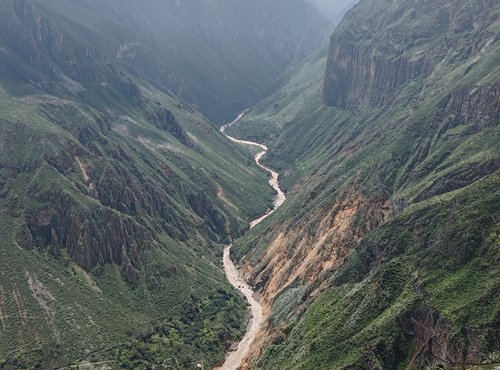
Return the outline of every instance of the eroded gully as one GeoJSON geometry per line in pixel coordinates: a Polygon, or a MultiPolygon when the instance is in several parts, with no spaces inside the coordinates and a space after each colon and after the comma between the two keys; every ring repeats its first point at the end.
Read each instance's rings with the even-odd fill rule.
{"type": "MultiPolygon", "coordinates": [[[[255,298],[255,293],[252,288],[245,281],[231,259],[230,253],[231,244],[224,249],[223,260],[224,270],[227,278],[233,287],[241,292],[247,299],[251,316],[244,338],[238,343],[238,347],[227,356],[224,363],[218,370],[234,370],[238,369],[249,352],[251,345],[260,329],[264,321],[263,308],[259,301],[255,298]]],[[[242,140],[237,139],[226,134],[225,130],[232,125],[240,120],[246,112],[242,112],[234,121],[227,125],[223,126],[220,130],[226,137],[232,141],[241,144],[257,147],[261,150],[255,156],[255,160],[258,166],[270,173],[271,177],[269,182],[277,194],[274,201],[274,206],[272,210],[250,223],[250,228],[254,227],[268,217],[282,205],[286,198],[284,193],[279,186],[278,176],[277,172],[261,164],[259,160],[267,153],[268,149],[265,145],[250,141],[242,140]]]]}

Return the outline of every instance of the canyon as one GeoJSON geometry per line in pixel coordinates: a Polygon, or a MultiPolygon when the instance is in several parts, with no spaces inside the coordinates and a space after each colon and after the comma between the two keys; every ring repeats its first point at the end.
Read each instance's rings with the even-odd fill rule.
{"type": "MultiPolygon", "coordinates": [[[[248,303],[251,316],[245,335],[241,340],[234,351],[230,352],[224,363],[218,370],[235,370],[239,369],[248,354],[253,343],[260,331],[264,321],[263,308],[260,302],[254,297],[256,294],[252,287],[247,284],[242,275],[231,259],[231,244],[224,249],[223,260],[224,271],[228,280],[234,288],[240,291],[245,297],[248,303]]],[[[274,199],[273,208],[258,218],[250,222],[250,229],[256,226],[275,212],[285,201],[286,197],[279,185],[279,176],[277,172],[261,164],[261,160],[268,150],[266,146],[258,143],[246,140],[240,140],[226,134],[227,139],[246,146],[255,147],[261,150],[255,156],[255,161],[257,165],[266,171],[271,175],[269,182],[271,186],[277,193],[274,199]]],[[[221,133],[225,133],[226,129],[237,123],[244,116],[247,111],[244,111],[231,123],[220,128],[221,133]]]]}
{"type": "Polygon", "coordinates": [[[133,0],[3,0],[0,7],[0,368],[70,368],[263,369],[494,369],[499,360],[500,214],[500,84],[499,35],[500,6],[496,0],[365,0],[332,4],[322,0],[144,1],[139,5],[133,0]]]}

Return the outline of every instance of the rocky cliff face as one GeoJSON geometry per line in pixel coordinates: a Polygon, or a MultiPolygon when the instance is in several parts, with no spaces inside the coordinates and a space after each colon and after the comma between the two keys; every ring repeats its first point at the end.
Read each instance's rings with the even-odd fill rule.
{"type": "MultiPolygon", "coordinates": [[[[80,138],[80,142],[70,140],[55,152],[44,156],[47,164],[62,176],[70,178],[77,172],[83,179],[83,184],[71,179],[76,189],[95,203],[91,208],[82,208],[77,198],[63,189],[42,189],[36,184],[27,190],[31,198],[43,206],[29,211],[17,239],[27,249],[37,248],[47,250],[55,257],[61,257],[61,249],[67,249],[71,259],[87,271],[106,264],[118,264],[125,268],[127,281],[135,283],[139,280],[140,258],[141,252],[150,247],[162,232],[177,240],[187,241],[191,236],[192,231],[197,230],[208,239],[216,241],[225,238],[229,231],[227,217],[203,191],[194,195],[181,193],[176,186],[181,180],[165,163],[156,176],[164,183],[162,188],[146,181],[144,171],[125,149],[112,143],[109,138],[112,128],[109,119],[98,115],[94,118],[80,119],[81,112],[71,104],[59,102],[55,104],[43,103],[39,111],[53,122],[65,126],[68,121],[79,122],[66,128],[80,138]],[[188,216],[173,200],[175,196],[202,219],[202,224],[188,216]]],[[[170,133],[181,142],[191,146],[186,131],[167,108],[160,108],[157,114],[149,117],[155,126],[170,133]]],[[[18,168],[17,177],[24,171],[18,168]]],[[[154,169],[156,164],[150,164],[154,169]]],[[[215,193],[210,195],[215,198],[215,193]]]]}
{"type": "MultiPolygon", "coordinates": [[[[477,87],[456,89],[444,97],[439,103],[440,111],[436,118],[442,125],[440,133],[467,123],[474,123],[475,130],[480,130],[486,126],[497,126],[500,121],[500,84],[494,84],[486,87],[479,86],[477,87]]],[[[472,64],[469,68],[474,68],[472,64]]]]}
{"type": "Polygon", "coordinates": [[[178,122],[176,118],[168,109],[160,107],[153,113],[149,115],[148,119],[159,128],[166,131],[171,133],[175,137],[182,143],[185,145],[190,145],[188,137],[186,132],[183,128],[178,122]]]}
{"type": "MultiPolygon", "coordinates": [[[[455,62],[471,58],[498,36],[484,30],[485,26],[493,21],[495,16],[488,11],[494,6],[494,2],[488,1],[483,3],[471,2],[460,9],[451,1],[437,3],[428,1],[391,2],[383,7],[376,3],[361,2],[357,7],[357,11],[372,15],[370,19],[356,18],[356,12],[346,15],[346,21],[332,34],[323,90],[324,100],[327,105],[348,108],[362,109],[370,106],[387,104],[403,86],[413,82],[420,88],[424,90],[423,80],[428,77],[443,59],[443,46],[454,47],[454,53],[446,55],[446,63],[455,62]],[[462,48],[463,43],[457,37],[457,33],[467,32],[471,42],[469,48],[462,48]]],[[[417,94],[413,99],[419,99],[417,94]]]]}
{"type": "Polygon", "coordinates": [[[424,354],[435,357],[435,361],[446,367],[453,367],[457,364],[477,364],[481,362],[483,354],[484,348],[488,346],[488,341],[496,335],[494,329],[489,326],[467,327],[463,329],[463,337],[468,340],[455,340],[452,327],[447,322],[440,314],[427,307],[422,307],[408,317],[401,318],[401,324],[407,334],[415,338],[416,346],[416,350],[409,359],[408,364],[408,368],[420,366],[421,362],[419,359],[424,354]]]}
{"type": "Polygon", "coordinates": [[[154,233],[131,219],[125,219],[115,212],[103,209],[99,212],[91,214],[76,211],[74,201],[69,196],[58,193],[46,194],[43,201],[50,202],[51,206],[40,211],[27,216],[26,223],[29,233],[21,229],[20,234],[21,245],[29,249],[36,247],[42,250],[48,249],[51,255],[57,258],[61,257],[61,248],[68,248],[69,258],[87,271],[95,267],[113,263],[124,267],[124,276],[129,283],[135,283],[139,282],[140,254],[154,239],[154,233]]]}
{"type": "Polygon", "coordinates": [[[108,83],[117,77],[117,73],[111,66],[107,64],[103,54],[95,48],[76,39],[50,21],[28,0],[3,2],[1,12],[3,31],[0,37],[0,43],[4,51],[0,53],[2,68],[5,75],[19,82],[28,82],[40,84],[48,83],[42,74],[54,81],[63,81],[75,91],[82,90],[81,84],[96,83],[108,83]],[[16,58],[21,58],[20,64],[16,58]]]}
{"type": "Polygon", "coordinates": [[[325,104],[339,107],[360,109],[375,105],[382,105],[390,100],[395,94],[398,88],[415,79],[427,77],[432,71],[430,63],[423,58],[416,60],[409,60],[402,56],[397,57],[393,60],[386,60],[384,56],[377,56],[370,50],[357,49],[351,45],[343,44],[333,36],[331,43],[330,58],[328,64],[324,87],[325,104]]]}

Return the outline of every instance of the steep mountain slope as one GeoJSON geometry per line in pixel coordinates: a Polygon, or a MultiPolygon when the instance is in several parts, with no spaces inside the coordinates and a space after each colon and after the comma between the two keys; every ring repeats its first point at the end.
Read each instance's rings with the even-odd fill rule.
{"type": "Polygon", "coordinates": [[[0,2],[0,224],[0,368],[57,368],[87,361],[107,366],[135,368],[162,365],[171,368],[191,368],[199,363],[206,367],[220,362],[228,346],[243,333],[246,313],[243,299],[235,294],[224,278],[221,263],[223,245],[248,226],[248,221],[264,212],[271,204],[273,194],[267,183],[267,175],[255,165],[252,156],[230,142],[190,106],[110,62],[98,44],[91,44],[64,20],[55,22],[29,0],[9,0],[0,2]]]}
{"type": "Polygon", "coordinates": [[[194,104],[208,117],[216,123],[226,122],[245,108],[255,103],[279,75],[300,62],[317,48],[326,42],[331,27],[327,19],[321,16],[309,5],[300,0],[217,1],[213,0],[196,1],[156,0],[139,1],[127,0],[38,0],[39,5],[72,20],[64,22],[85,38],[101,43],[108,52],[108,58],[127,66],[159,86],[194,104]]]}
{"type": "Polygon", "coordinates": [[[319,52],[279,82],[277,92],[255,106],[243,121],[229,132],[233,135],[264,141],[272,147],[266,161],[281,171],[289,201],[272,217],[234,244],[235,256],[239,257],[248,277],[260,291],[269,313],[267,333],[250,362],[254,367],[270,368],[393,369],[433,366],[457,367],[498,361],[499,341],[499,215],[500,148],[499,141],[500,91],[499,7],[496,1],[379,1],[361,1],[346,17],[333,34],[328,54],[319,52]]]}

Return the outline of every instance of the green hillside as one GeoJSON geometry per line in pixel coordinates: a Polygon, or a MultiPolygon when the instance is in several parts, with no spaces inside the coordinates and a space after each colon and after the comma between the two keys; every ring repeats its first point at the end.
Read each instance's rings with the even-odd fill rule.
{"type": "Polygon", "coordinates": [[[243,333],[247,316],[243,298],[235,293],[224,278],[221,263],[223,246],[248,227],[248,221],[263,213],[271,204],[273,194],[267,183],[267,175],[255,165],[251,155],[225,138],[193,107],[109,62],[104,52],[58,22],[54,22],[29,1],[11,0],[0,3],[1,34],[0,39],[0,330],[0,368],[56,368],[90,362],[118,368],[149,368],[155,364],[168,368],[192,368],[198,363],[208,367],[222,360],[227,349],[243,333]]]}
{"type": "Polygon", "coordinates": [[[253,271],[249,276],[271,306],[269,337],[258,360],[254,359],[253,366],[268,369],[300,368],[341,369],[470,368],[474,364],[491,364],[499,361],[499,259],[500,149],[499,124],[500,50],[498,46],[499,8],[495,1],[457,1],[435,2],[403,1],[362,1],[346,17],[333,34],[328,53],[322,50],[279,81],[277,91],[253,107],[231,134],[265,141],[272,147],[265,161],[280,170],[289,201],[272,217],[237,242],[235,253],[253,271]]]}
{"type": "Polygon", "coordinates": [[[64,368],[193,369],[215,368],[243,335],[249,318],[245,299],[226,281],[221,261],[224,246],[233,243],[232,255],[262,303],[267,320],[242,367],[246,369],[495,369],[500,362],[500,21],[500,6],[496,0],[361,0],[342,20],[326,45],[330,24],[309,2],[298,0],[246,1],[192,0],[1,0],[0,11],[0,369],[64,368]],[[280,172],[280,182],[288,201],[251,231],[248,223],[271,208],[274,194],[265,171],[256,165],[251,152],[227,139],[215,128],[252,104],[250,111],[227,131],[233,136],[264,143],[270,148],[262,162],[280,172]]]}

